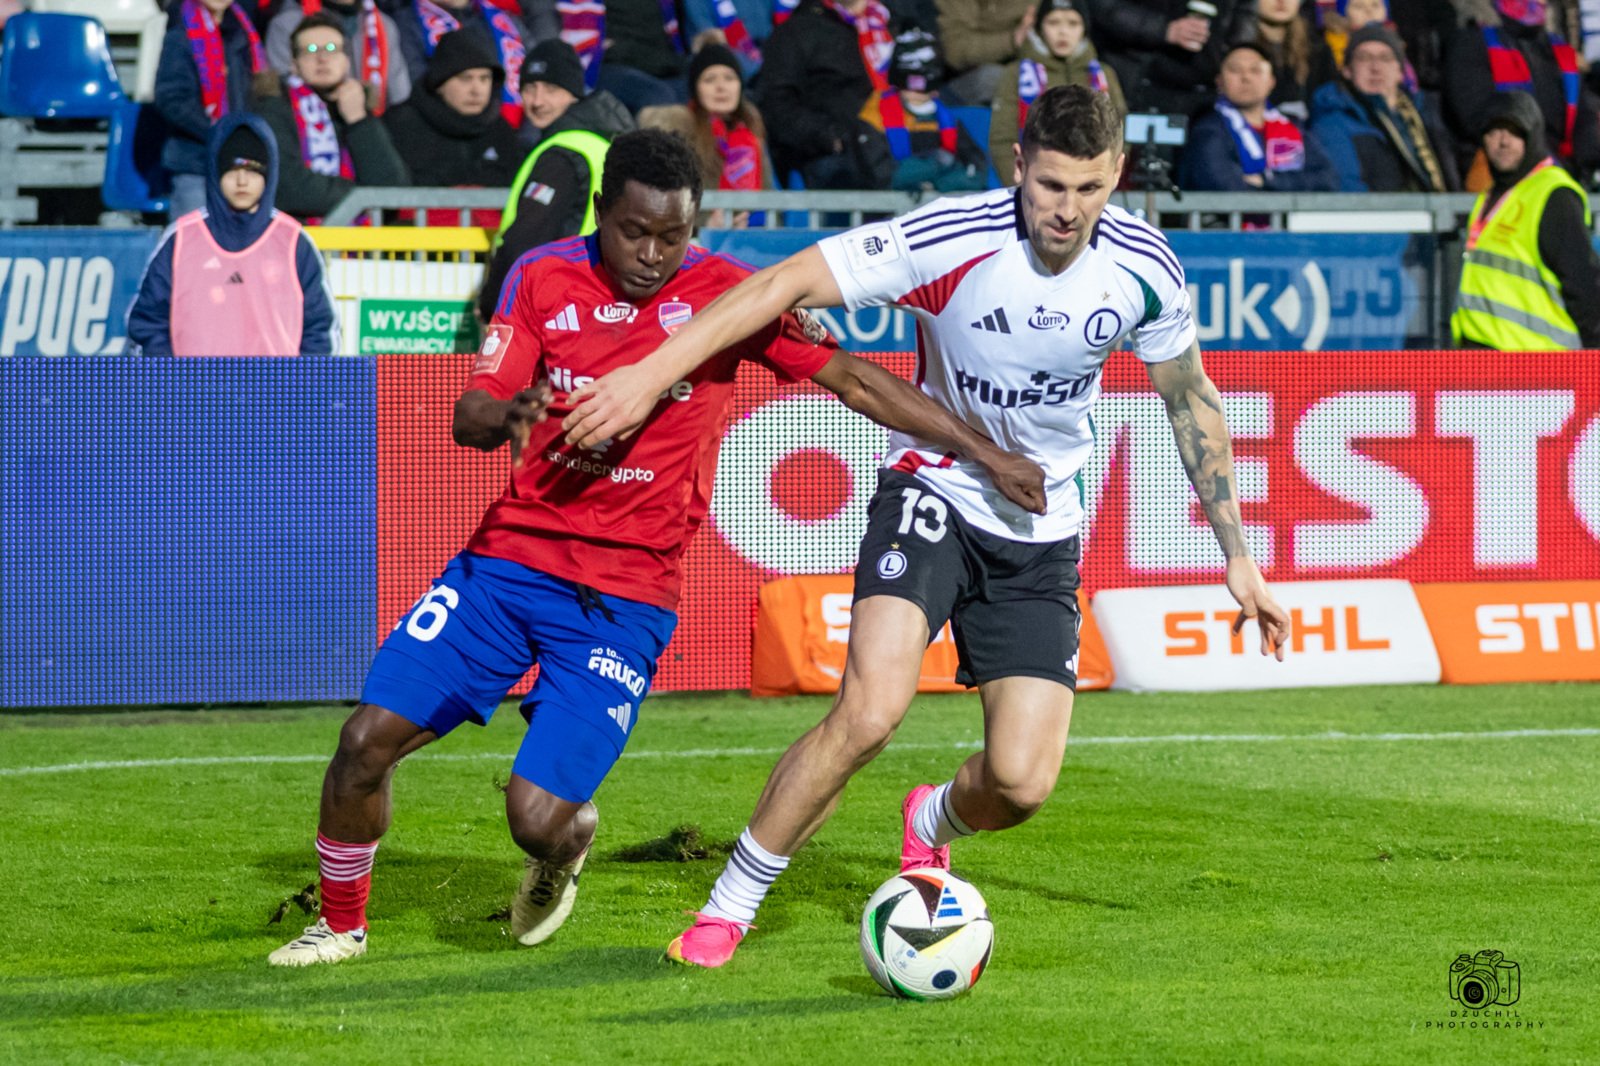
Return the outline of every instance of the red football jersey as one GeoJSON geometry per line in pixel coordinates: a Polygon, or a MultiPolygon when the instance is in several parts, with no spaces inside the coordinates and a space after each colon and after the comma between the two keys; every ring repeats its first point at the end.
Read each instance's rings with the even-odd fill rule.
{"type": "Polygon", "coordinates": [[[750,270],[703,249],[691,248],[678,272],[648,302],[632,303],[615,287],[602,266],[596,239],[577,237],[542,246],[521,257],[510,272],[465,391],[482,389],[503,400],[545,378],[554,391],[549,420],[532,428],[530,441],[501,498],[491,505],[466,547],[468,551],[509,560],[621,597],[674,610],[680,592],[680,558],[706,514],[739,360],[759,360],[786,381],[809,378],[831,359],[838,347],[817,325],[788,314],[740,344],[724,350],[666,391],[649,419],[633,437],[586,451],[565,444],[561,421],[570,412],[569,393],[612,370],[644,359],[700,309],[745,277],[750,270]]]}

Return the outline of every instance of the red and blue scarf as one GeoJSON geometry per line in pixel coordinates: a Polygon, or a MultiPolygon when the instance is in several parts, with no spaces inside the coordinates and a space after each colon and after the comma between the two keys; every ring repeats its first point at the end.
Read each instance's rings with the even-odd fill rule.
{"type": "Polygon", "coordinates": [[[354,180],[355,174],[348,150],[341,144],[330,111],[322,97],[297,76],[290,76],[286,81],[289,102],[295,122],[303,164],[314,173],[354,180]]]}
{"type": "Polygon", "coordinates": [[[895,40],[889,30],[890,12],[879,0],[868,0],[860,15],[852,15],[835,0],[821,0],[823,5],[856,31],[859,51],[865,68],[875,90],[882,91],[889,87],[887,75],[895,40]]]}
{"type": "MultiPolygon", "coordinates": [[[[362,48],[359,79],[375,91],[373,113],[381,115],[387,107],[388,51],[387,32],[374,0],[363,0],[361,20],[362,48]]],[[[323,9],[322,0],[302,0],[302,13],[307,17],[317,14],[323,9]]]]}
{"type": "MultiPolygon", "coordinates": [[[[1523,55],[1517,49],[1504,45],[1496,27],[1484,26],[1481,31],[1488,54],[1491,75],[1499,92],[1523,91],[1531,94],[1535,92],[1531,71],[1523,55]]],[[[1575,50],[1557,34],[1550,32],[1549,37],[1556,62],[1561,73],[1565,104],[1565,119],[1563,135],[1559,150],[1561,155],[1570,158],[1573,150],[1573,134],[1575,129],[1582,78],[1575,50]]]]}
{"type": "Polygon", "coordinates": [[[761,54],[743,21],[738,14],[734,0],[714,0],[712,10],[717,27],[722,31],[728,46],[746,58],[754,62],[761,61],[761,54]]]}
{"type": "MultiPolygon", "coordinates": [[[[879,110],[891,153],[896,160],[903,160],[913,155],[911,135],[908,127],[904,103],[898,90],[891,88],[881,92],[879,103],[879,110]]],[[[935,97],[934,102],[941,147],[952,155],[956,154],[958,139],[957,124],[953,115],[943,103],[935,97]]]]}
{"type": "MultiPolygon", "coordinates": [[[[483,0],[475,0],[489,26],[505,75],[502,91],[501,112],[507,123],[515,127],[520,126],[524,118],[520,102],[520,71],[525,55],[525,47],[515,23],[507,12],[483,0]]],[[[460,28],[460,22],[444,8],[430,0],[415,0],[414,8],[423,32],[425,51],[430,58],[441,36],[460,28]]]]}
{"type": "Polygon", "coordinates": [[[782,25],[794,12],[801,0],[773,0],[772,20],[774,26],[782,25]]]}
{"type": "Polygon", "coordinates": [[[604,45],[605,6],[602,0],[557,0],[556,7],[561,23],[560,38],[575,49],[582,63],[586,88],[593,90],[597,82],[604,45]]]}
{"type": "Polygon", "coordinates": [[[1305,149],[1303,136],[1299,128],[1274,107],[1266,108],[1263,129],[1258,133],[1231,102],[1220,98],[1214,106],[1222,116],[1235,143],[1243,171],[1245,175],[1302,170],[1305,162],[1305,149]]]}
{"type": "Polygon", "coordinates": [[[760,142],[749,126],[740,121],[730,125],[720,117],[712,115],[709,122],[710,130],[724,164],[717,188],[727,190],[762,190],[761,155],[760,142]]]}
{"type": "MultiPolygon", "coordinates": [[[[198,71],[203,105],[209,123],[214,123],[229,112],[228,75],[225,50],[220,26],[209,10],[197,0],[184,0],[180,10],[193,57],[198,71]]],[[[229,8],[224,17],[230,14],[239,21],[250,42],[252,74],[266,70],[266,61],[259,37],[249,18],[236,4],[229,8]]]]}

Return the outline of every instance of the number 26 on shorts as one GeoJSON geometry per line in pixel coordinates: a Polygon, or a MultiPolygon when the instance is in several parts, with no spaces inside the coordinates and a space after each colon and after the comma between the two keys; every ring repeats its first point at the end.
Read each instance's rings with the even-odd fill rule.
{"type": "Polygon", "coordinates": [[[902,492],[901,520],[897,532],[902,535],[914,532],[931,543],[936,543],[944,537],[947,531],[948,506],[941,498],[914,488],[905,488],[902,492]]]}
{"type": "Polygon", "coordinates": [[[449,618],[449,612],[459,605],[459,594],[449,586],[437,585],[421,596],[406,616],[396,623],[395,630],[404,624],[409,635],[423,642],[432,641],[442,630],[449,618]]]}

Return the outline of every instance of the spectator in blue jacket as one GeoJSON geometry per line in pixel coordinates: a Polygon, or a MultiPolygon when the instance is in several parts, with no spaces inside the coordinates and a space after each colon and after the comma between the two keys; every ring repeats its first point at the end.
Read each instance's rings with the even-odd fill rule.
{"type": "Polygon", "coordinates": [[[1341,191],[1410,192],[1458,191],[1460,184],[1448,132],[1424,112],[1422,101],[1404,90],[1404,48],[1397,34],[1377,23],[1354,31],[1348,38],[1342,77],[1319,87],[1314,94],[1310,130],[1328,154],[1338,175],[1341,191]]]}
{"type": "Polygon", "coordinates": [[[1274,86],[1270,56],[1256,43],[1235,44],[1224,56],[1218,80],[1218,96],[1213,109],[1202,114],[1191,125],[1182,160],[1180,184],[1183,189],[1214,191],[1332,191],[1338,188],[1338,175],[1317,140],[1267,102],[1274,86]]]}
{"type": "Polygon", "coordinates": [[[205,208],[188,212],[169,227],[147,265],[127,321],[127,353],[155,356],[331,355],[337,347],[337,324],[320,254],[295,219],[274,209],[279,155],[272,131],[261,117],[240,112],[225,117],[210,130],[205,208]]]}
{"type": "Polygon", "coordinates": [[[696,54],[708,41],[726,45],[738,56],[743,77],[748,80],[754,77],[761,64],[761,51],[773,29],[773,4],[768,0],[683,0],[682,7],[685,20],[686,37],[696,54]]]}

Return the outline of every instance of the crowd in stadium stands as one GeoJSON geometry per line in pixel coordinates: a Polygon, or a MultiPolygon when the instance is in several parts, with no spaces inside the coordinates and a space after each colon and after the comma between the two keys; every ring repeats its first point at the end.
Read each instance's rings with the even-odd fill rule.
{"type": "MultiPolygon", "coordinates": [[[[522,248],[583,225],[594,145],[642,121],[680,131],[694,143],[711,188],[965,189],[1012,177],[1011,144],[1031,101],[1049,86],[1079,82],[1109,93],[1120,108],[1185,116],[1190,143],[1164,151],[1184,188],[1362,191],[1483,190],[1493,183],[1480,145],[1483,117],[1496,93],[1527,90],[1538,103],[1550,149],[1584,186],[1593,187],[1600,149],[1600,17],[1578,0],[1228,0],[172,0],[154,98],[171,131],[162,159],[176,177],[170,206],[174,219],[206,200],[207,130],[227,114],[249,110],[267,117],[285,161],[276,206],[306,221],[325,216],[354,185],[518,186],[518,232],[501,243],[522,248]],[[956,116],[971,107],[991,109],[987,144],[977,144],[956,116]],[[564,140],[525,168],[543,139],[564,140]]],[[[743,214],[707,221],[743,225],[743,214]]]]}

